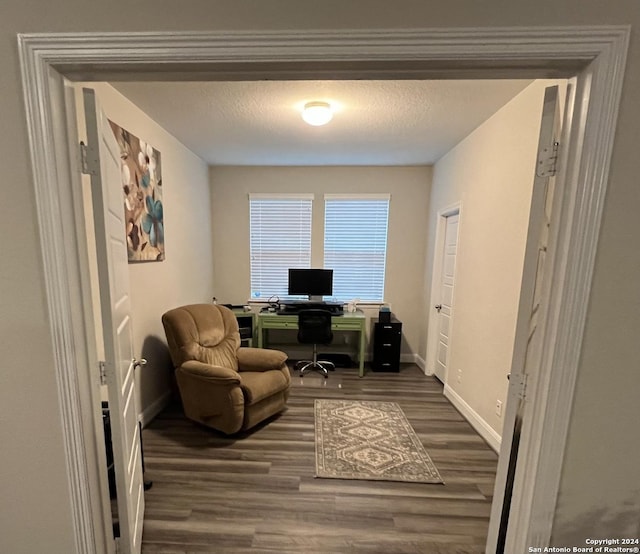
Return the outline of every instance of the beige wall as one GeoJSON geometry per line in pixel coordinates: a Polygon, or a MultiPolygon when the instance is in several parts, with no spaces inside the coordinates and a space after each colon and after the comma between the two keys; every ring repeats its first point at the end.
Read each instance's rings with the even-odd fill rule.
{"type": "MultiPolygon", "coordinates": [[[[502,434],[502,418],[497,416],[495,408],[498,399],[506,406],[507,381],[506,376],[510,371],[521,282],[544,88],[550,82],[536,81],[485,122],[435,164],[429,218],[429,245],[427,283],[430,288],[438,211],[460,201],[462,206],[459,229],[453,314],[447,383],[472,411],[498,435],[502,434]],[[456,380],[461,369],[461,381],[456,380]]],[[[435,305],[438,299],[432,298],[429,305],[435,305]]]]}
{"type": "Polygon", "coordinates": [[[540,0],[533,2],[428,1],[398,0],[390,10],[387,0],[327,1],[309,18],[309,10],[317,6],[308,0],[192,0],[187,4],[153,0],[126,1],[94,2],[67,0],[63,3],[3,0],[0,19],[0,117],[4,131],[0,135],[0,166],[3,172],[0,190],[0,327],[2,368],[0,386],[2,461],[0,484],[4,499],[12,499],[10,511],[3,507],[0,536],[0,550],[17,554],[37,552],[72,553],[72,527],[59,406],[44,281],[17,50],[16,34],[24,32],[206,30],[377,29],[544,26],[630,24],[633,28],[612,161],[586,329],[555,523],[554,540],[559,543],[583,536],[605,520],[607,536],[640,535],[640,443],[637,423],[640,419],[638,361],[640,357],[640,290],[636,276],[640,274],[640,251],[636,245],[640,230],[640,188],[638,184],[638,130],[640,126],[640,43],[637,39],[640,16],[637,0],[621,0],[613,4],[596,0],[540,0]]]}
{"type": "MultiPolygon", "coordinates": [[[[424,326],[424,314],[421,308],[424,259],[426,247],[426,217],[431,175],[431,167],[211,167],[211,175],[215,295],[220,301],[237,304],[246,303],[250,295],[249,220],[248,193],[278,193],[291,192],[314,193],[312,225],[312,266],[323,267],[323,222],[324,212],[323,193],[391,193],[388,233],[387,266],[385,285],[385,301],[391,304],[392,310],[403,323],[402,355],[411,362],[418,349],[420,334],[424,326]]],[[[364,311],[371,316],[377,316],[377,308],[364,311]]]]}
{"type": "MultiPolygon", "coordinates": [[[[211,220],[208,208],[209,202],[208,168],[205,163],[111,86],[104,83],[91,83],[85,85],[94,89],[100,105],[108,118],[157,149],[161,153],[165,239],[165,259],[161,262],[135,263],[128,265],[131,291],[134,344],[134,356],[146,358],[148,364],[136,371],[136,390],[139,409],[146,423],[155,414],[170,391],[171,366],[161,319],[162,313],[181,304],[210,301],[213,288],[213,267],[211,241],[211,220]]],[[[77,90],[80,136],[85,137],[81,91],[82,85],[78,84],[77,90]]],[[[87,212],[91,212],[90,195],[85,202],[87,212]]],[[[94,290],[94,303],[99,304],[99,291],[94,290]]],[[[93,229],[88,227],[89,243],[92,243],[93,229]]],[[[90,252],[91,257],[95,260],[95,252],[90,252]]]]}

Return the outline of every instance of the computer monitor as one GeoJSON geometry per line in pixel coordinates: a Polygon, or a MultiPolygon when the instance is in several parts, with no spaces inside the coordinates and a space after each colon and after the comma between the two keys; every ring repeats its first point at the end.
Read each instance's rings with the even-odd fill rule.
{"type": "Polygon", "coordinates": [[[322,296],[332,296],[333,273],[333,269],[288,269],[288,294],[294,296],[303,295],[307,295],[310,301],[322,301],[322,296]]]}

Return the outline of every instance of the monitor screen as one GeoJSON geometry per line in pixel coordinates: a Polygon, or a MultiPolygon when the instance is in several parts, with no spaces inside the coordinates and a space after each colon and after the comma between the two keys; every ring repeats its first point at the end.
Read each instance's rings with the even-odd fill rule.
{"type": "Polygon", "coordinates": [[[310,297],[332,296],[333,269],[289,269],[288,282],[288,294],[293,296],[306,295],[310,297]]]}

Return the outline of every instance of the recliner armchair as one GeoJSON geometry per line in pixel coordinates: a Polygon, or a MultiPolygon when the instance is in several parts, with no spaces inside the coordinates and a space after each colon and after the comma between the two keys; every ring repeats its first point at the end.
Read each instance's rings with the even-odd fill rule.
{"type": "Polygon", "coordinates": [[[223,306],[208,304],[194,304],[172,309],[161,316],[186,417],[227,434],[232,434],[252,427],[283,409],[289,396],[290,374],[286,363],[287,355],[279,350],[241,347],[237,320],[231,310],[223,306]]]}

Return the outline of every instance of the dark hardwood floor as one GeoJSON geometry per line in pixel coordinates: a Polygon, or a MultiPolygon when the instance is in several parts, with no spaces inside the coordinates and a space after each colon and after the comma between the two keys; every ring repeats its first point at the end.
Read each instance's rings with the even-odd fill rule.
{"type": "Polygon", "coordinates": [[[302,379],[292,372],[293,385],[286,412],[241,436],[230,438],[184,419],[179,403],[166,408],[143,432],[146,479],[153,480],[153,487],[145,493],[146,505],[143,538],[143,553],[296,553],[323,554],[370,553],[389,554],[412,553],[429,554],[484,553],[497,460],[497,456],[442,395],[442,386],[434,377],[426,377],[416,365],[406,365],[397,373],[369,373],[359,379],[356,369],[337,369],[327,380],[311,373],[302,379]],[[314,425],[313,404],[314,398],[337,398],[396,401],[402,408],[443,477],[445,485],[314,478],[314,425]]]}

